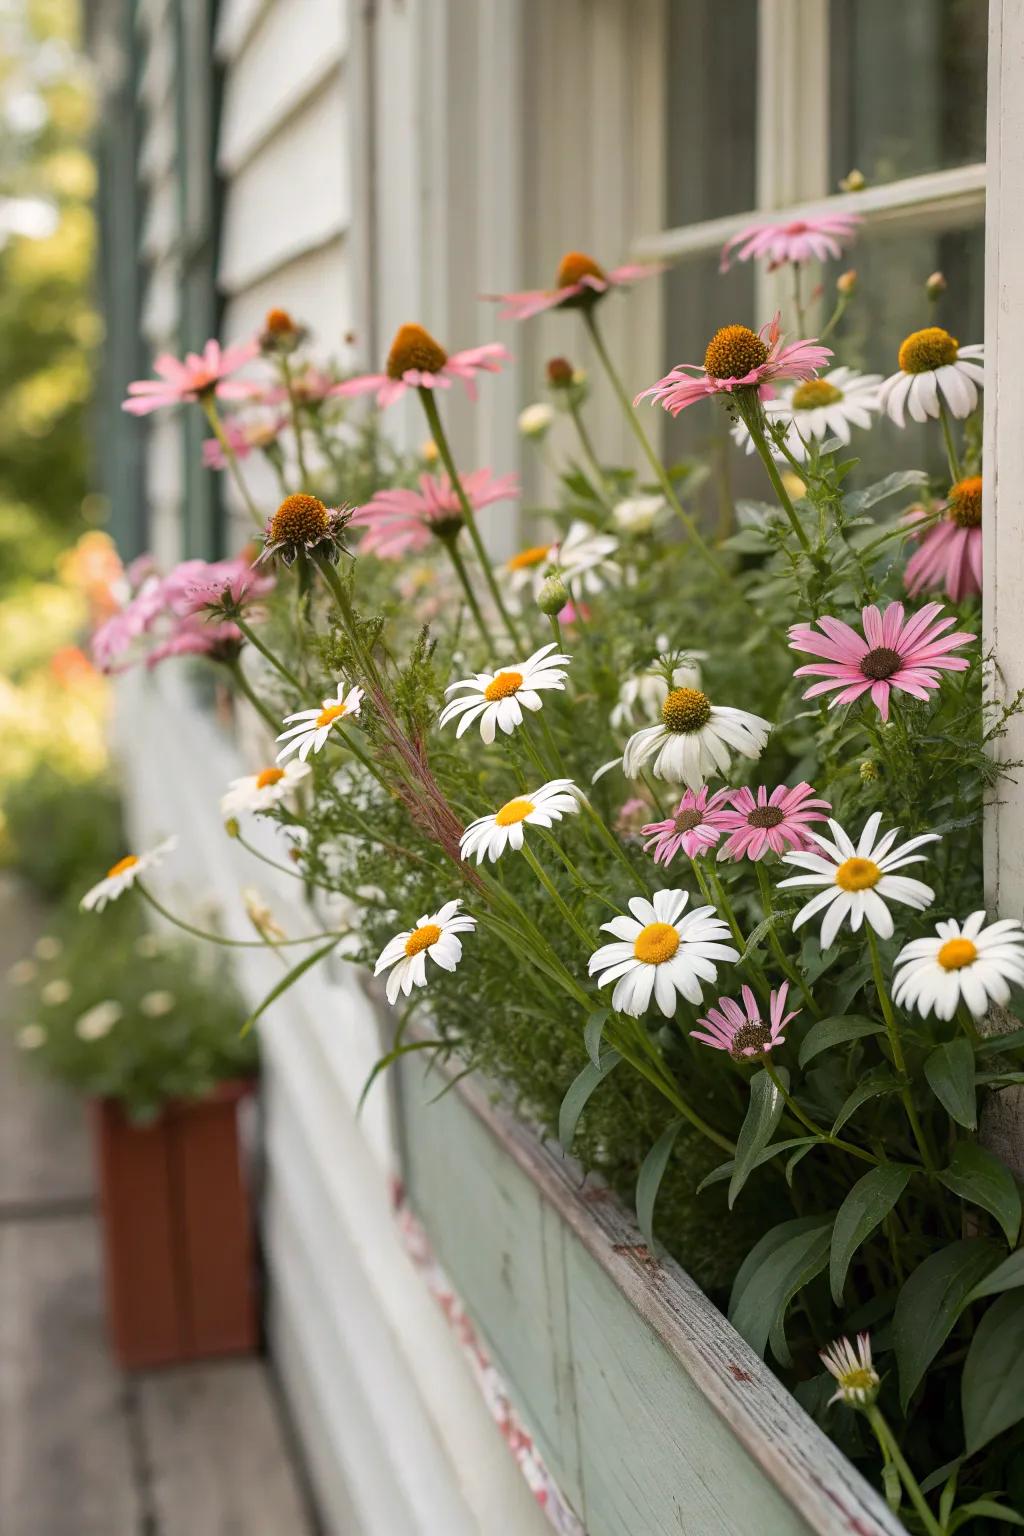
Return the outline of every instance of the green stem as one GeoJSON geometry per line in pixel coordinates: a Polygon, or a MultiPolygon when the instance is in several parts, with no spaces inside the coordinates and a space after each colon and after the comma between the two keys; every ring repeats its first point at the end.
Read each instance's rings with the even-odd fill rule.
{"type": "Polygon", "coordinates": [[[914,1104],[907,1075],[905,1059],[896,1019],[884,978],[876,935],[869,923],[865,923],[871,959],[873,978],[886,1029],[894,1064],[901,1079],[901,1097],[908,1120],[923,1163],[930,1176],[935,1176],[935,1164],[914,1104]]]}
{"type": "Polygon", "coordinates": [[[826,324],[821,330],[818,338],[820,342],[826,342],[840,321],[850,301],[850,295],[840,293],[831,316],[826,324]]]}
{"type": "Polygon", "coordinates": [[[560,653],[564,648],[564,642],[560,625],[557,616],[553,615],[549,615],[549,622],[551,626],[554,641],[560,653]]]}
{"type": "Polygon", "coordinates": [[[569,400],[569,410],[575,426],[584,456],[596,481],[596,488],[599,497],[606,507],[610,505],[604,473],[596,454],[579,405],[570,395],[569,400]]]}
{"type": "Polygon", "coordinates": [[[769,1057],[765,1056],[762,1063],[769,1076],[784,1100],[790,1112],[803,1127],[826,1142],[861,1160],[877,1165],[878,1159],[868,1151],[832,1135],[805,1113],[783,1083],[769,1057]]]}
{"type": "Polygon", "coordinates": [[[262,532],[265,523],[248,489],[241,471],[237,456],[224,428],[217,408],[214,393],[211,391],[199,397],[210,425],[223,451],[228,467],[251,518],[258,529],[262,532]]]}
{"type": "Polygon", "coordinates": [[[269,727],[276,738],[280,734],[282,722],[280,718],[273,714],[258,696],[250,685],[238,660],[234,659],[224,663],[232,678],[235,687],[243,694],[269,727]]]}
{"type": "Polygon", "coordinates": [[[256,940],[248,941],[233,939],[205,931],[176,916],[163,906],[141,882],[135,881],[135,887],[149,904],[165,919],[191,936],[226,947],[237,948],[282,948],[336,937],[339,941],[351,932],[348,928],[311,934],[299,938],[271,941],[256,940]]]}
{"type": "Polygon", "coordinates": [[[295,676],[276,656],[259,637],[257,633],[240,614],[235,614],[232,620],[251,645],[260,652],[286,682],[300,695],[304,692],[303,686],[295,676]]]}
{"type": "Polygon", "coordinates": [[[798,331],[801,336],[807,335],[807,329],[802,297],[801,268],[799,262],[793,262],[793,300],[797,318],[798,331]]]}
{"type": "Polygon", "coordinates": [[[939,401],[939,418],[943,434],[951,480],[951,484],[955,484],[962,478],[962,474],[956,449],[946,405],[940,394],[939,401]]]}
{"type": "Polygon", "coordinates": [[[465,563],[457,547],[456,538],[446,538],[442,541],[451,560],[477,626],[489,653],[493,655],[494,649],[493,639],[473,589],[465,563]]]}
{"type": "Polygon", "coordinates": [[[515,646],[521,650],[523,642],[503,598],[476,522],[476,518],[455,465],[450,446],[431,390],[420,388],[418,392],[436,446],[460,505],[467,530],[481,565],[494,603],[515,646]]]}
{"type": "Polygon", "coordinates": [[[930,1508],[892,1432],[877,1405],[873,1405],[866,1409],[866,1416],[885,1456],[886,1452],[896,1467],[905,1490],[929,1536],[943,1536],[942,1529],[930,1508]]]}
{"type": "Polygon", "coordinates": [[[634,1032],[640,1047],[654,1064],[654,1068],[647,1068],[628,1051],[619,1031],[622,1026],[617,1022],[614,1032],[606,1031],[606,1035],[629,1063],[657,1088],[674,1108],[692,1125],[717,1146],[731,1156],[735,1156],[736,1144],[708,1123],[691,1105],[677,1087],[657,1050],[649,1039],[641,1022],[633,1019],[634,1032]]]}
{"type": "MultiPolygon", "coordinates": [[[[807,1006],[816,1018],[820,1018],[821,1012],[803,976],[791,965],[782,948],[781,943],[773,925],[768,930],[769,941],[777,962],[788,979],[799,988],[807,1006]]],[[[770,919],[773,915],[773,901],[770,883],[761,861],[757,859],[755,866],[765,919],[770,919]]]]}
{"type": "Polygon", "coordinates": [[[737,407],[747,427],[754,445],[763,464],[777,498],[788,518],[792,528],[805,552],[809,554],[811,550],[810,542],[782,480],[764,432],[759,399],[741,400],[742,391],[737,391],[735,396],[737,407]]]}
{"type": "Polygon", "coordinates": [[[524,840],[522,851],[528,864],[547,892],[573,931],[590,954],[596,947],[594,939],[580,923],[536,857],[528,843],[524,840]]]}
{"type": "Polygon", "coordinates": [[[262,852],[244,838],[241,833],[237,831],[234,835],[236,841],[245,849],[250,856],[254,857],[278,872],[299,880],[306,884],[308,883],[306,876],[300,871],[280,863],[262,852]]]}
{"type": "Polygon", "coordinates": [[[291,412],[298,465],[304,488],[308,488],[310,483],[305,457],[303,431],[301,420],[300,404],[295,389],[291,366],[287,356],[281,355],[280,362],[291,412]]]}

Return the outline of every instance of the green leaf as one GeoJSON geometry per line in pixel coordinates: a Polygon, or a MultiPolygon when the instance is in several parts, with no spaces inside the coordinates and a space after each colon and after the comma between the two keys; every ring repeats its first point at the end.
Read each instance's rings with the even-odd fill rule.
{"type": "Polygon", "coordinates": [[[967,1456],[971,1456],[997,1436],[1024,1418],[1024,1391],[1020,1390],[1024,1368],[1024,1294],[1016,1290],[1002,1296],[987,1309],[974,1334],[963,1369],[961,1394],[967,1456]]]}
{"type": "Polygon", "coordinates": [[[428,1050],[439,1051],[450,1047],[450,1043],[437,1039],[429,1039],[409,1042],[398,1045],[376,1062],[364,1082],[357,1105],[357,1116],[361,1113],[364,1102],[378,1076],[402,1057],[413,1052],[428,1050]]]}
{"type": "Polygon", "coordinates": [[[790,1219],[775,1226],[763,1235],[745,1257],[736,1275],[730,1297],[727,1314],[731,1320],[752,1277],[774,1252],[792,1237],[819,1228],[823,1219],[817,1215],[790,1219]]]}
{"type": "MultiPolygon", "coordinates": [[[[785,1105],[784,1097],[766,1070],[761,1069],[751,1078],[748,1110],[737,1139],[735,1160],[728,1191],[728,1205],[731,1210],[738,1195],[757,1163],[758,1156],[770,1140],[777,1126],[785,1105]]],[[[781,1079],[788,1085],[788,1075],[784,1075],[786,1069],[779,1069],[781,1079]]]]}
{"type": "Polygon", "coordinates": [[[833,1126],[831,1134],[835,1136],[861,1105],[873,1098],[898,1091],[900,1086],[899,1081],[888,1065],[880,1064],[865,1074],[845,1101],[833,1126]]]}
{"type": "Polygon", "coordinates": [[[969,1298],[971,1302],[987,1296],[1024,1286],[1024,1248],[1015,1252],[998,1264],[974,1288],[969,1298]]]}
{"type": "Polygon", "coordinates": [[[913,1272],[900,1291],[895,1308],[893,1341],[899,1376],[901,1405],[905,1411],[910,1399],[970,1298],[974,1288],[993,1267],[998,1254],[992,1245],[981,1239],[963,1239],[929,1256],[913,1272]]]}
{"type": "Polygon", "coordinates": [[[830,1284],[833,1298],[837,1306],[842,1306],[845,1281],[853,1255],[868,1236],[884,1219],[895,1205],[904,1191],[913,1171],[908,1165],[886,1163],[874,1168],[857,1181],[847,1195],[836,1216],[832,1239],[830,1262],[830,1284]]]}
{"type": "Polygon", "coordinates": [[[893,472],[863,489],[843,497],[844,514],[849,518],[855,517],[890,496],[926,483],[927,477],[922,471],[911,470],[893,472]]]}
{"type": "Polygon", "coordinates": [[[953,1516],[948,1528],[951,1535],[969,1520],[976,1518],[987,1518],[1018,1526],[1024,1526],[1024,1516],[991,1498],[981,1498],[960,1507],[953,1516]]]}
{"type": "MultiPolygon", "coordinates": [[[[784,1151],[796,1148],[808,1150],[810,1146],[826,1140],[821,1137],[801,1137],[772,1143],[762,1149],[752,1166],[752,1169],[762,1165],[784,1151]]],[[[697,1195],[711,1185],[723,1181],[731,1176],[735,1167],[735,1159],[729,1159],[718,1166],[707,1175],[696,1188],[697,1195]]]]}
{"type": "Polygon", "coordinates": [[[805,1037],[799,1051],[798,1063],[802,1069],[818,1055],[834,1046],[875,1034],[884,1033],[884,1024],[864,1016],[851,1015],[827,1017],[815,1022],[805,1037]]]}
{"type": "Polygon", "coordinates": [[[610,1009],[603,1008],[594,1011],[589,1015],[584,1028],[584,1043],[588,1054],[595,1067],[600,1067],[600,1049],[603,1032],[610,1014],[610,1009]]]}
{"type": "Polygon", "coordinates": [[[999,1223],[1011,1248],[1015,1247],[1021,1224],[1021,1197],[1015,1179],[1003,1162],[992,1153],[975,1143],[964,1141],[956,1145],[948,1167],[938,1174],[940,1181],[956,1195],[988,1211],[999,1223]]]}
{"type": "Polygon", "coordinates": [[[241,1036],[245,1037],[268,1007],[282,995],[308,970],[333,950],[345,935],[339,934],[332,937],[329,942],[309,953],[280,979],[245,1021],[240,1032],[241,1036]]]}
{"type": "Polygon", "coordinates": [[[579,1118],[589,1098],[619,1062],[621,1058],[618,1052],[609,1049],[598,1064],[589,1063],[575,1078],[564,1096],[559,1112],[558,1133],[559,1140],[564,1150],[570,1151],[579,1118]]]}
{"type": "Polygon", "coordinates": [[[960,1035],[952,1041],[939,1046],[929,1055],[924,1064],[924,1073],[929,1086],[952,1118],[967,1129],[974,1130],[977,1125],[974,1052],[970,1042],[960,1035]]]}
{"type": "Polygon", "coordinates": [[[638,1174],[635,1199],[637,1222],[650,1250],[654,1251],[653,1217],[658,1192],[676,1139],[684,1121],[681,1117],[670,1123],[655,1142],[645,1157],[638,1174]]]}
{"type": "Polygon", "coordinates": [[[798,1290],[822,1270],[827,1265],[832,1217],[809,1218],[810,1224],[787,1222],[772,1231],[784,1233],[781,1242],[765,1255],[745,1280],[738,1298],[730,1309],[730,1320],[740,1333],[758,1353],[763,1355],[770,1335],[774,1352],[783,1365],[790,1362],[781,1325],[788,1305],[798,1290]],[[799,1226],[803,1229],[793,1232],[794,1226],[799,1226]]]}
{"type": "Polygon", "coordinates": [[[784,913],[774,913],[757,924],[748,937],[744,948],[736,964],[741,965],[747,960],[763,939],[767,937],[773,928],[787,925],[791,919],[784,913]]]}

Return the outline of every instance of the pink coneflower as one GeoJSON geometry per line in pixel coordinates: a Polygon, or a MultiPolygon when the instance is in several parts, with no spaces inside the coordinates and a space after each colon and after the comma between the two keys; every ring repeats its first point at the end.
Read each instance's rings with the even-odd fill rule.
{"type": "Polygon", "coordinates": [[[146,655],[146,666],[151,669],[166,659],[187,655],[197,655],[220,659],[237,654],[242,642],[242,636],[237,626],[230,622],[214,624],[205,622],[201,617],[194,615],[180,620],[173,631],[146,655]]]}
{"type": "MultiPolygon", "coordinates": [[[[420,552],[430,544],[432,537],[454,537],[462,527],[463,517],[459,501],[446,473],[435,478],[425,472],[419,478],[419,490],[399,488],[380,491],[351,517],[351,526],[366,528],[360,547],[362,552],[375,554],[382,559],[399,559],[411,552],[420,552]]],[[[474,511],[504,499],[513,499],[519,495],[518,476],[511,474],[495,478],[488,468],[461,475],[463,488],[474,511]]]]}
{"type": "Polygon", "coordinates": [[[499,317],[524,320],[551,309],[585,307],[594,303],[611,288],[627,286],[636,281],[657,275],[666,269],[662,266],[628,264],[606,271],[585,253],[572,251],[560,260],[554,289],[540,289],[486,296],[504,304],[499,317]]]}
{"type": "Polygon", "coordinates": [[[117,669],[117,664],[165,609],[162,581],[156,574],[150,574],[143,581],[139,589],[123,608],[108,619],[94,632],[91,642],[92,657],[98,668],[107,674],[117,669]]]}
{"type": "MultiPolygon", "coordinates": [[[[980,593],[982,582],[982,479],[981,475],[965,478],[952,487],[945,507],[946,517],[923,534],[920,546],[907,563],[904,582],[912,596],[925,589],[944,588],[952,602],[960,602],[968,595],[980,593]]],[[[928,514],[917,512],[910,515],[914,521],[928,514]]]]}
{"type": "Polygon", "coordinates": [[[810,783],[803,782],[792,788],[782,785],[769,792],[766,786],[758,786],[756,793],[747,787],[725,791],[730,808],[720,814],[721,825],[732,834],[718,850],[718,859],[738,860],[745,857],[757,861],[769,850],[780,855],[788,848],[805,849],[812,845],[803,829],[810,823],[827,819],[826,814],[831,808],[831,803],[817,797],[810,783]]]}
{"type": "Polygon", "coordinates": [[[274,576],[255,570],[250,559],[244,554],[233,559],[211,562],[192,560],[180,563],[163,581],[163,593],[166,606],[174,616],[182,618],[199,613],[210,605],[225,601],[235,605],[262,597],[274,589],[274,576]]]}
{"type": "Polygon", "coordinates": [[[766,259],[770,271],[785,264],[803,265],[813,259],[822,261],[840,256],[843,249],[855,238],[861,219],[854,215],[833,215],[784,223],[759,221],[748,226],[728,240],[722,249],[719,271],[727,271],[731,260],[766,259]]]}
{"type": "Polygon", "coordinates": [[[720,790],[711,795],[707,785],[702,785],[697,791],[687,788],[670,819],[645,825],[641,830],[650,839],[644,846],[644,852],[653,849],[654,862],[668,866],[680,849],[692,860],[717,844],[728,824],[726,820],[729,790],[720,790]]]}
{"type": "Polygon", "coordinates": [[[648,829],[643,823],[650,809],[649,803],[644,799],[634,796],[624,801],[620,807],[615,820],[615,830],[620,837],[627,839],[633,839],[646,833],[648,829]]]}
{"type": "Polygon", "coordinates": [[[832,354],[830,349],[812,341],[799,341],[781,346],[780,319],[778,314],[757,334],[744,325],[731,325],[719,329],[708,344],[703,366],[683,364],[636,397],[633,405],[650,396],[675,417],[683,409],[706,397],[746,389],[761,389],[764,385],[787,379],[805,380],[813,377],[832,354]]]}
{"type": "Polygon", "coordinates": [[[141,417],[163,407],[200,399],[205,395],[214,394],[220,398],[239,399],[247,397],[248,386],[239,382],[226,382],[227,378],[257,355],[258,346],[255,340],[222,349],[216,339],[209,339],[201,354],[189,353],[183,363],[167,353],[157,357],[153,369],[160,377],[155,380],[134,381],[128,385],[128,398],[122,404],[122,410],[141,417]]]}
{"type": "Polygon", "coordinates": [[[774,1047],[785,1043],[784,1028],[799,1010],[784,1013],[789,983],[785,982],[769,994],[769,1021],[762,1020],[760,1006],[751,988],[745,984],[741,989],[743,1008],[731,998],[720,998],[718,1008],[709,1008],[707,1017],[697,1021],[704,1029],[690,1031],[690,1036],[716,1049],[728,1051],[737,1061],[767,1055],[774,1047]]]}
{"type": "Polygon", "coordinates": [[[817,621],[822,634],[811,625],[793,625],[789,632],[791,649],[825,658],[797,669],[795,676],[820,676],[825,680],[811,686],[804,694],[805,700],[829,692],[837,692],[829,707],[850,703],[868,691],[883,720],[888,720],[890,692],[895,688],[922,700],[939,687],[939,671],[965,671],[971,663],[951,653],[977,637],[967,632],[946,633],[955,622],[955,615],[935,622],[942,611],[941,603],[929,603],[907,620],[901,602],[891,603],[883,613],[873,605],[862,609],[863,636],[838,619],[826,616],[817,621]]]}
{"type": "Polygon", "coordinates": [[[330,393],[343,397],[375,393],[378,407],[383,408],[395,402],[410,388],[449,389],[455,380],[462,380],[470,399],[476,399],[475,375],[479,372],[498,372],[510,355],[504,345],[492,343],[449,355],[424,328],[414,324],[406,324],[400,327],[392,343],[384,373],[358,376],[336,386],[330,393]]]}
{"type": "MultiPolygon", "coordinates": [[[[223,429],[231,449],[238,460],[246,458],[255,450],[265,448],[276,441],[282,431],[288,424],[288,418],[283,415],[263,421],[253,421],[242,423],[232,420],[223,421],[223,429]]],[[[202,442],[202,461],[204,468],[222,472],[227,466],[227,457],[217,437],[209,437],[202,442]]]]}

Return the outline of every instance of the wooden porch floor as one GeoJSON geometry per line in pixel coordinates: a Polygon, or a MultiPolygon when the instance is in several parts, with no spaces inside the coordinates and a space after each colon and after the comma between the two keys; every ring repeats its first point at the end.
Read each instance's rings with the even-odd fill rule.
{"type": "Polygon", "coordinates": [[[6,1536],[314,1536],[317,1529],[292,1458],[272,1379],[263,1360],[244,1360],[124,1376],[110,1358],[104,1333],[99,1242],[85,1117],[80,1103],[46,1084],[28,1069],[11,1040],[6,972],[15,960],[29,953],[43,920],[13,883],[0,877],[0,1531],[6,1536]]]}

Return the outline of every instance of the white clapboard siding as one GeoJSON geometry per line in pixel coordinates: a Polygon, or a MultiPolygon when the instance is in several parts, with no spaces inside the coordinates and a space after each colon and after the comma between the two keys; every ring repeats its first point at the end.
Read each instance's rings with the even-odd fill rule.
{"type": "Polygon", "coordinates": [[[215,44],[215,52],[218,59],[223,65],[229,65],[237,58],[268,5],[268,0],[221,0],[217,13],[215,44]]]}
{"type": "Polygon", "coordinates": [[[352,300],[348,242],[342,237],[291,261],[268,276],[243,289],[230,299],[226,308],[224,333],[230,340],[250,336],[262,328],[266,311],[275,306],[283,307],[309,327],[315,340],[311,355],[319,361],[336,360],[342,365],[352,366],[353,350],[345,338],[359,327],[352,300]]]}

